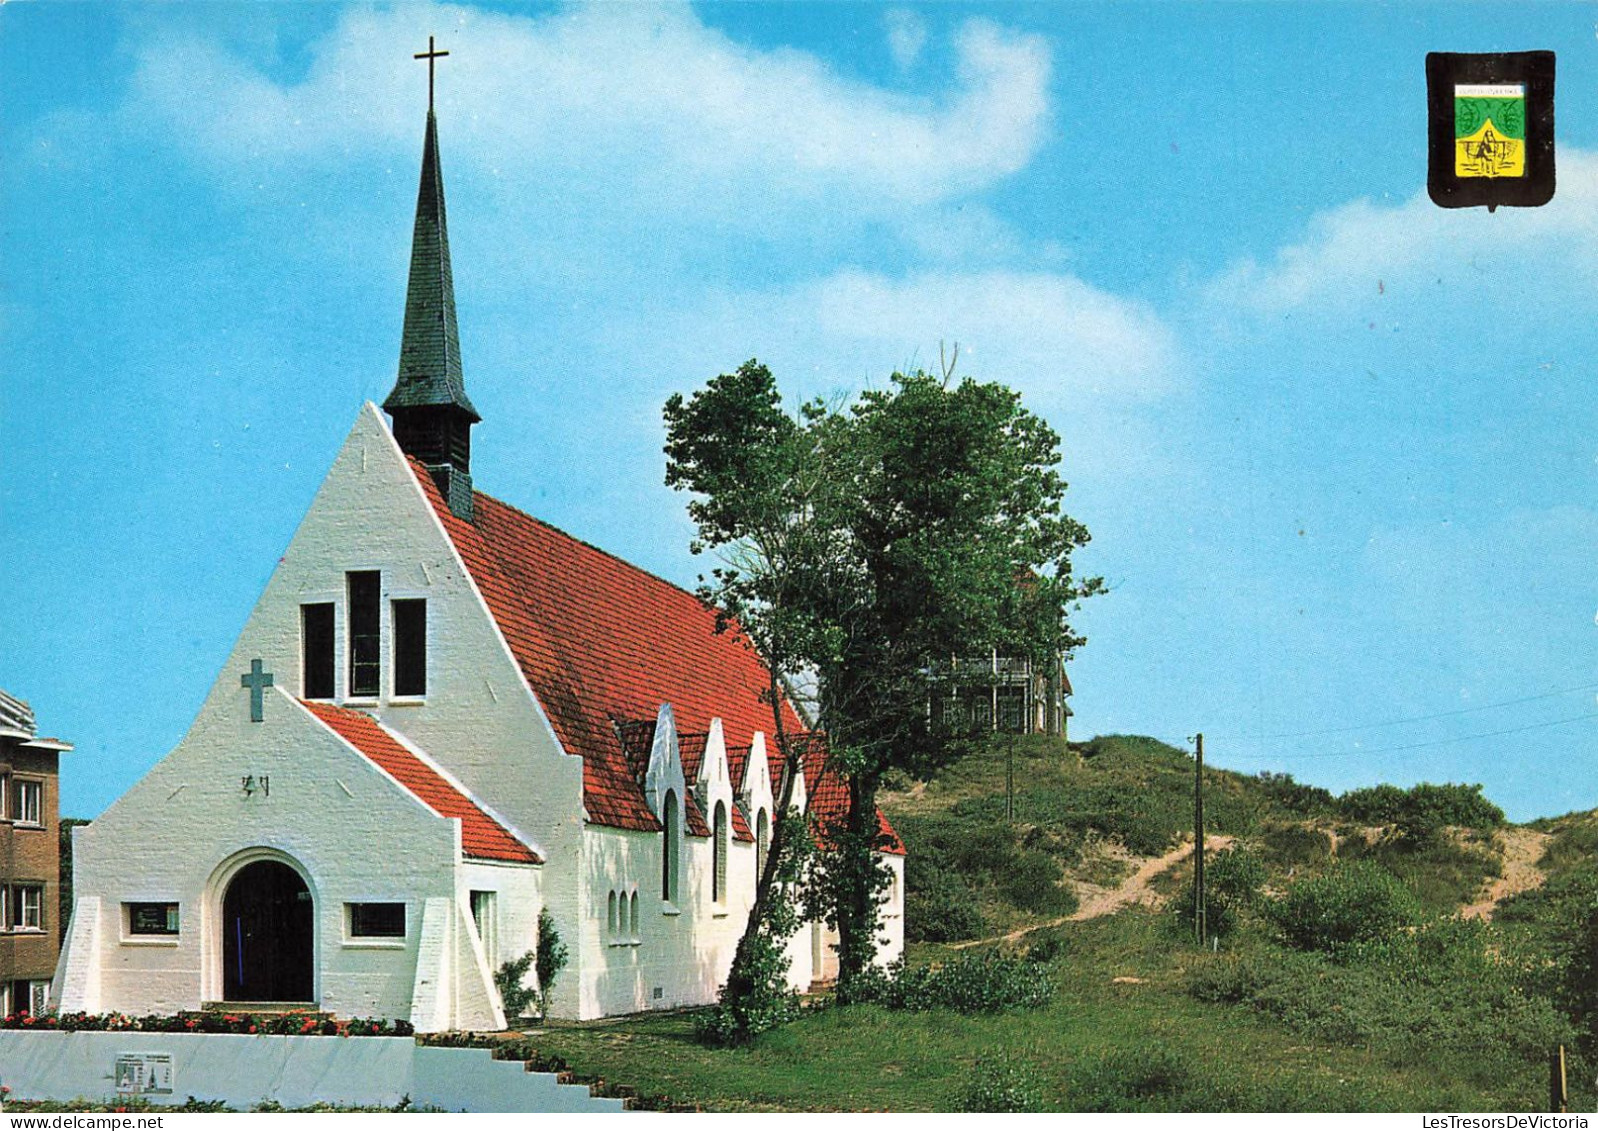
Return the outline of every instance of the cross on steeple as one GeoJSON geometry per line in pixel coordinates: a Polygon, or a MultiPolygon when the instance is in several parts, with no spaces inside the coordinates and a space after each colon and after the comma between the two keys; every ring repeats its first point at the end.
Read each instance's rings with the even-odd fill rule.
{"type": "Polygon", "coordinates": [[[273,686],[274,680],[272,674],[263,670],[263,662],[259,658],[251,660],[251,671],[241,676],[241,686],[250,689],[250,717],[252,722],[264,722],[264,710],[263,695],[266,688],[273,686]]]}
{"type": "Polygon", "coordinates": [[[424,53],[415,53],[414,59],[427,59],[429,68],[429,111],[432,112],[434,101],[434,83],[436,59],[450,55],[449,51],[435,51],[434,36],[429,35],[429,50],[424,53]]]}

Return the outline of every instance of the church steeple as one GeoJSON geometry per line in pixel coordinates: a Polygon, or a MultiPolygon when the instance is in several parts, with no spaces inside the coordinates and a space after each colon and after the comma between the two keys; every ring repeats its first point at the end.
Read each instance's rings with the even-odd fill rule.
{"type": "Polygon", "coordinates": [[[448,53],[434,51],[431,36],[428,53],[416,57],[428,59],[430,71],[429,102],[397,382],[382,406],[393,419],[393,432],[402,450],[424,463],[453,513],[470,520],[473,514],[470,469],[470,428],[481,419],[465,392],[448,240],[446,212],[435,115],[432,106],[432,67],[436,58],[448,53]]]}

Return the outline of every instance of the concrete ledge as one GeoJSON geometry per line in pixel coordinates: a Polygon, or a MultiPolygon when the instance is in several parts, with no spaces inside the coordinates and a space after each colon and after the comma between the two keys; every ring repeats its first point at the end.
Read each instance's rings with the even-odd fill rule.
{"type": "Polygon", "coordinates": [[[191,1096],[245,1110],[267,1099],[292,1108],[322,1102],[345,1106],[393,1106],[408,1095],[414,1105],[469,1112],[594,1112],[623,1110],[622,1100],[593,1098],[585,1086],[561,1084],[555,1074],[528,1072],[520,1061],[493,1061],[490,1050],[426,1047],[409,1038],[113,1032],[43,1032],[0,1029],[0,1078],[18,1100],[107,1100],[117,1096],[116,1066],[119,1059],[131,1055],[170,1057],[171,1093],[147,1093],[142,1097],[153,1103],[181,1105],[191,1096]]]}

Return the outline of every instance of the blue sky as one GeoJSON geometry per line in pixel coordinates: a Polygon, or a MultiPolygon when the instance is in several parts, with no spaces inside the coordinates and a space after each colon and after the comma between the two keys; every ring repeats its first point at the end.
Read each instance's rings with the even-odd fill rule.
{"type": "Polygon", "coordinates": [[[1073,664],[1075,735],[1135,731],[1179,742],[1202,729],[1211,761],[1249,771],[1274,768],[1339,789],[1375,781],[1478,780],[1517,819],[1598,805],[1598,320],[1598,7],[1569,5],[611,5],[602,7],[11,3],[0,7],[4,236],[0,243],[0,686],[33,702],[43,729],[78,743],[65,762],[63,812],[92,817],[180,739],[364,399],[381,400],[393,382],[425,103],[426,70],[410,58],[434,33],[442,46],[438,108],[467,384],[480,412],[473,471],[479,487],[685,585],[699,574],[681,499],[662,487],[662,400],[758,355],[796,395],[857,390],[958,341],[962,371],[1015,385],[1064,437],[1069,508],[1095,535],[1078,564],[1113,585],[1079,614],[1090,641],[1073,664]],[[1426,51],[1555,50],[1559,189],[1545,209],[1442,212],[1424,196],[1426,51]]]}

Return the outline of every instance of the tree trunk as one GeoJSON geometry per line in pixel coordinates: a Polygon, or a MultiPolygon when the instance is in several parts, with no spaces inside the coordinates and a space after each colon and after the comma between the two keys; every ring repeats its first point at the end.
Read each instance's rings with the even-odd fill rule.
{"type": "Polygon", "coordinates": [[[881,871],[878,856],[880,838],[876,803],[877,781],[874,775],[861,774],[848,777],[850,806],[842,842],[838,847],[843,857],[838,896],[839,958],[838,994],[841,1000],[850,1000],[852,986],[872,965],[876,959],[878,926],[878,892],[881,886],[881,871]]]}
{"type": "MultiPolygon", "coordinates": [[[[798,746],[787,733],[782,714],[782,699],[777,679],[772,674],[768,688],[773,710],[774,741],[779,757],[781,788],[770,825],[771,835],[762,872],[757,878],[756,896],[750,908],[730,969],[723,995],[724,1002],[738,1000],[756,989],[752,972],[754,941],[769,914],[779,863],[787,849],[789,834],[795,823],[785,819],[792,806],[796,780],[802,769],[798,746]]],[[[804,833],[805,825],[796,826],[804,833]]]]}

